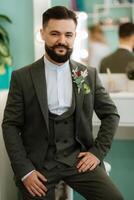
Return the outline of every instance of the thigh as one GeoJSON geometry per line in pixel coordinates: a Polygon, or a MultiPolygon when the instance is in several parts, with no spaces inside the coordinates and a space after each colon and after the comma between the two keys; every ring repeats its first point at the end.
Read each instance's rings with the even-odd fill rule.
{"type": "Polygon", "coordinates": [[[19,182],[18,184],[17,182],[17,185],[19,189],[21,196],[22,197],[21,200],[51,200],[49,199],[54,200],[55,200],[55,191],[54,187],[48,189],[48,190],[45,196],[39,197],[37,196],[33,197],[26,188],[23,184],[24,183],[19,182]]]}
{"type": "Polygon", "coordinates": [[[55,200],[55,187],[58,182],[59,182],[60,178],[60,177],[56,172],[56,170],[52,170],[48,171],[44,169],[39,172],[41,173],[47,178],[47,182],[45,182],[45,186],[46,186],[48,191],[47,192],[45,196],[39,197],[37,196],[33,197],[29,192],[24,185],[22,181],[18,181],[16,184],[18,187],[20,191],[22,198],[22,200],[48,200],[52,199],[50,200],[55,200]]]}
{"type": "Polygon", "coordinates": [[[64,181],[76,191],[86,198],[88,200],[123,200],[123,198],[121,194],[114,184],[113,183],[109,176],[106,173],[100,166],[98,166],[93,170],[92,171],[88,170],[89,171],[79,173],[77,170],[77,169],[72,170],[72,172],[69,172],[69,176],[64,177],[64,181]]]}

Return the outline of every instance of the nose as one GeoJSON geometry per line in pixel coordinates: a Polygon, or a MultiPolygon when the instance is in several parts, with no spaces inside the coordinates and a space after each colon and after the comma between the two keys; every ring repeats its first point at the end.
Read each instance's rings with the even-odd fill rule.
{"type": "Polygon", "coordinates": [[[63,34],[59,36],[58,42],[62,44],[66,44],[66,38],[64,34],[63,34]]]}

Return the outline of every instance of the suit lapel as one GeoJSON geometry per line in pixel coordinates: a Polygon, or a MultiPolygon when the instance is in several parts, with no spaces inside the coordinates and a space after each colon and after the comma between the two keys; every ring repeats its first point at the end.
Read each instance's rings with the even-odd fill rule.
{"type": "MultiPolygon", "coordinates": [[[[46,83],[45,74],[44,59],[42,58],[36,62],[31,69],[31,73],[33,81],[33,82],[36,92],[41,109],[42,112],[47,126],[48,132],[49,132],[48,112],[47,92],[46,83]]],[[[74,94],[75,94],[76,114],[75,118],[76,120],[75,124],[76,132],[77,134],[78,128],[80,117],[81,112],[84,98],[84,94],[82,90],[78,94],[78,89],[76,83],[73,82],[73,78],[72,78],[74,94]]],[[[71,71],[77,67],[75,62],[71,61],[70,60],[70,65],[71,71]]],[[[80,70],[82,69],[79,66],[80,70]]]]}
{"type": "Polygon", "coordinates": [[[42,58],[36,62],[31,69],[31,73],[33,81],[37,96],[41,109],[42,112],[46,123],[48,132],[49,132],[48,114],[48,107],[47,96],[47,92],[46,83],[45,74],[44,59],[42,58]]]}
{"type": "MultiPolygon", "coordinates": [[[[80,115],[81,113],[83,102],[84,98],[84,94],[82,90],[81,89],[80,93],[78,93],[78,89],[76,84],[73,80],[73,77],[72,79],[73,84],[73,88],[75,95],[75,101],[76,101],[75,103],[76,107],[76,111],[75,116],[76,114],[75,119],[76,119],[75,122],[76,134],[77,134],[79,126],[80,115]]],[[[71,61],[70,62],[71,72],[73,72],[71,71],[77,67],[81,70],[82,69],[78,66],[77,65],[75,62],[71,61]]]]}

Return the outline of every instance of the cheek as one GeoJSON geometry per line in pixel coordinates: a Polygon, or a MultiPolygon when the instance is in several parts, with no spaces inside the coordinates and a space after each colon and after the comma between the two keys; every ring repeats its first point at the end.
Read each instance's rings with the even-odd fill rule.
{"type": "Polygon", "coordinates": [[[55,45],[55,44],[57,40],[54,38],[47,37],[46,39],[45,37],[45,41],[47,45],[51,46],[55,45]]]}
{"type": "Polygon", "coordinates": [[[72,48],[74,44],[74,39],[70,40],[68,43],[70,48],[71,47],[72,48]]]}

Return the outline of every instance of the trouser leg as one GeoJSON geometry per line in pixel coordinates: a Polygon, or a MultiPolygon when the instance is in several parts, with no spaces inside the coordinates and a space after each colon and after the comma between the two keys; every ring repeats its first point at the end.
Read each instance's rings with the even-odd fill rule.
{"type": "Polygon", "coordinates": [[[39,197],[38,196],[34,197],[31,195],[24,185],[22,181],[17,182],[17,184],[16,184],[18,187],[22,196],[22,200],[55,200],[55,187],[56,185],[60,180],[61,179],[59,174],[57,173],[56,169],[53,169],[48,171],[44,169],[39,171],[41,172],[39,173],[41,173],[47,178],[47,182],[44,182],[45,186],[46,186],[48,191],[47,192],[45,196],[39,197]]]}
{"type": "Polygon", "coordinates": [[[67,171],[66,170],[64,181],[76,191],[86,198],[88,200],[123,200],[123,198],[121,194],[114,184],[110,178],[103,169],[99,166],[97,166],[97,168],[92,171],[88,170],[87,172],[83,172],[79,173],[77,169],[73,168],[67,171]]]}

